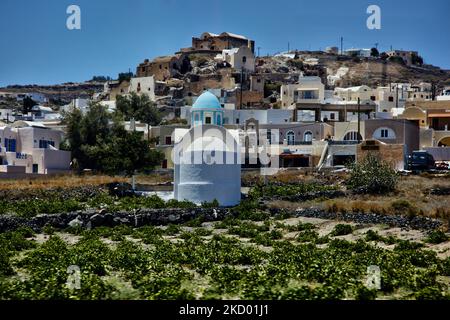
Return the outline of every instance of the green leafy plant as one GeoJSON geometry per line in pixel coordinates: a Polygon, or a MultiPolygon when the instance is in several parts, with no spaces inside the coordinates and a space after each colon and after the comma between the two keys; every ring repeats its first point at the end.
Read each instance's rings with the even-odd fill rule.
{"type": "Polygon", "coordinates": [[[339,224],[335,226],[333,230],[330,234],[332,236],[344,236],[352,233],[353,232],[353,228],[351,225],[345,224],[339,224]]]}
{"type": "Polygon", "coordinates": [[[395,190],[398,182],[398,175],[389,163],[380,159],[379,157],[370,153],[358,163],[350,165],[350,176],[346,182],[348,187],[357,193],[378,194],[384,194],[389,193],[395,190]]]}

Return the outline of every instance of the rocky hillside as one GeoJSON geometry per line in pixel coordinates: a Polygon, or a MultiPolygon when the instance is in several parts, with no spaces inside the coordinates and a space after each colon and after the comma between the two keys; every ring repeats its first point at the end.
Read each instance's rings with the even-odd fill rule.
{"type": "Polygon", "coordinates": [[[39,93],[44,94],[48,98],[57,102],[59,101],[62,104],[67,103],[76,98],[90,98],[94,93],[103,91],[104,86],[104,82],[96,82],[88,81],[90,82],[76,83],[66,83],[62,84],[45,86],[37,85],[11,85],[4,88],[0,88],[0,92],[15,93],[39,93]]]}
{"type": "Polygon", "coordinates": [[[303,71],[305,75],[317,75],[322,77],[327,82],[330,87],[337,86],[354,86],[365,84],[374,87],[381,85],[385,85],[391,82],[406,82],[410,83],[431,82],[435,82],[438,88],[446,85],[450,85],[450,71],[441,69],[437,67],[429,65],[409,67],[400,63],[392,62],[374,58],[361,59],[335,55],[322,52],[297,52],[293,59],[289,57],[285,56],[263,57],[259,59],[258,68],[260,72],[294,72],[303,71]],[[332,78],[330,82],[329,75],[332,78]]]}

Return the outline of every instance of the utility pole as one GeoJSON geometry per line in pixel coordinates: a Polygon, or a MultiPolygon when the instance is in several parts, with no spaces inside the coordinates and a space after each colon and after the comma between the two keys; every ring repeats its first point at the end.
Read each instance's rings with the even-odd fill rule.
{"type": "Polygon", "coordinates": [[[398,109],[399,100],[398,93],[398,82],[396,85],[396,108],[398,109]]]}
{"type": "Polygon", "coordinates": [[[240,93],[240,109],[244,108],[243,107],[243,82],[244,84],[243,75],[243,68],[241,68],[241,76],[240,78],[241,82],[240,93]]]}
{"type": "Polygon", "coordinates": [[[288,41],[288,53],[290,53],[290,43],[288,41]]]}
{"type": "Polygon", "coordinates": [[[358,145],[361,141],[360,136],[361,138],[360,129],[360,99],[358,96],[358,101],[357,105],[358,109],[357,114],[358,112],[358,126],[357,130],[358,132],[357,136],[358,134],[357,140],[358,138],[358,145]]]}
{"type": "Polygon", "coordinates": [[[258,57],[260,57],[260,51],[261,47],[257,47],[258,53],[258,57]]]}
{"type": "Polygon", "coordinates": [[[343,55],[343,43],[344,39],[345,38],[341,37],[341,42],[340,40],[341,44],[341,55],[343,55]]]}

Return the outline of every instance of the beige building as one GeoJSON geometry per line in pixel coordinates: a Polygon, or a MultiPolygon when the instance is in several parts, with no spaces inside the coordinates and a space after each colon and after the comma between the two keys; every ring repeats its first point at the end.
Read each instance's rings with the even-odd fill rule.
{"type": "Polygon", "coordinates": [[[141,77],[133,78],[130,80],[130,84],[128,92],[133,94],[133,92],[139,95],[146,94],[147,94],[152,101],[155,101],[155,80],[153,76],[148,76],[150,77],[141,77]]]}
{"type": "Polygon", "coordinates": [[[395,119],[371,119],[369,120],[361,121],[359,125],[360,129],[358,134],[358,122],[339,122],[334,124],[334,140],[341,141],[376,140],[389,144],[404,144],[408,154],[412,153],[412,151],[419,150],[420,133],[420,129],[417,123],[414,121],[395,119]]]}
{"type": "Polygon", "coordinates": [[[112,101],[116,101],[117,96],[120,95],[124,95],[129,93],[130,82],[128,81],[121,81],[123,82],[115,81],[110,81],[106,83],[105,82],[104,93],[105,94],[106,94],[108,100],[112,101]]]}
{"type": "Polygon", "coordinates": [[[251,40],[244,36],[226,32],[220,34],[216,34],[208,32],[204,32],[199,38],[193,37],[192,40],[192,47],[187,49],[181,50],[184,51],[188,50],[193,51],[218,51],[220,52],[227,49],[243,47],[243,46],[248,47],[253,54],[255,51],[255,42],[251,40]]]}
{"type": "Polygon", "coordinates": [[[188,57],[184,54],[176,54],[176,55],[157,57],[152,60],[146,59],[143,63],[139,64],[136,70],[136,77],[146,77],[153,76],[156,81],[166,81],[172,77],[179,72],[184,73],[189,70],[190,66],[190,62],[188,57]]]}
{"type": "Polygon", "coordinates": [[[322,82],[320,77],[300,77],[298,84],[289,84],[281,86],[281,100],[282,108],[287,108],[297,104],[319,104],[324,102],[325,98],[325,87],[322,82]]]}
{"type": "Polygon", "coordinates": [[[18,121],[12,125],[4,127],[0,127],[0,172],[5,173],[23,173],[46,174],[61,172],[70,170],[71,152],[59,150],[63,132],[50,129],[39,123],[33,122],[18,121]]]}
{"type": "Polygon", "coordinates": [[[416,51],[410,51],[396,50],[392,50],[385,53],[390,57],[399,57],[403,59],[404,63],[408,66],[414,65],[413,64],[413,56],[417,56],[418,58],[418,52],[416,51]]]}

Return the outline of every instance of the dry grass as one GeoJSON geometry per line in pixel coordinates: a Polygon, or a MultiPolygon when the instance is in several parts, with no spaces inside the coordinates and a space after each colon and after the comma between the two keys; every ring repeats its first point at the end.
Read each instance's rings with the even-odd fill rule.
{"type": "MultiPolygon", "coordinates": [[[[118,182],[119,183],[131,183],[131,177],[115,176],[114,177],[103,175],[86,174],[82,175],[68,174],[58,175],[44,176],[36,178],[18,179],[0,179],[0,190],[17,190],[38,189],[61,188],[68,188],[84,186],[95,186],[118,182]]],[[[141,184],[159,184],[171,182],[173,180],[171,176],[167,174],[162,175],[160,174],[154,174],[150,175],[138,175],[136,178],[136,183],[141,184]]]]}
{"type": "MultiPolygon", "coordinates": [[[[450,187],[450,180],[449,176],[440,177],[424,176],[408,176],[406,177],[401,177],[396,192],[388,195],[352,195],[342,198],[325,201],[318,200],[305,202],[272,201],[269,206],[275,208],[293,210],[301,208],[317,207],[331,212],[342,213],[347,212],[385,214],[399,214],[412,216],[417,215],[441,219],[447,223],[450,229],[450,196],[445,196],[431,195],[428,190],[438,187],[450,187]]],[[[329,182],[329,177],[322,179],[316,175],[324,184],[329,182]]],[[[281,180],[284,180],[287,173],[283,173],[281,180]]]]}
{"type": "Polygon", "coordinates": [[[69,188],[73,187],[86,186],[88,185],[93,186],[117,182],[129,182],[130,178],[93,175],[86,175],[80,176],[69,174],[71,175],[43,176],[38,178],[20,179],[0,179],[0,190],[17,190],[38,189],[61,188],[69,188]]]}

